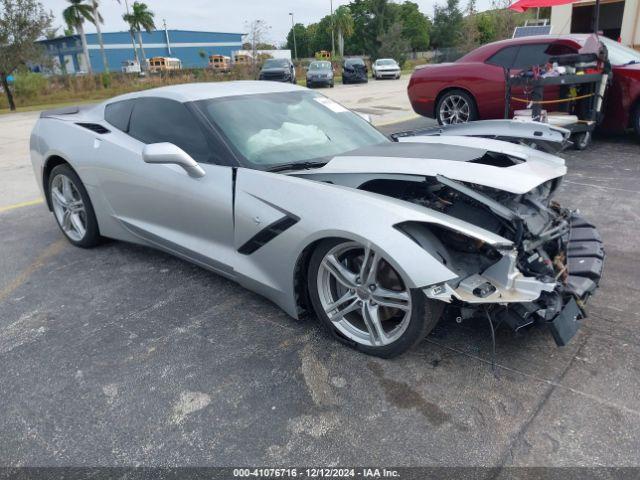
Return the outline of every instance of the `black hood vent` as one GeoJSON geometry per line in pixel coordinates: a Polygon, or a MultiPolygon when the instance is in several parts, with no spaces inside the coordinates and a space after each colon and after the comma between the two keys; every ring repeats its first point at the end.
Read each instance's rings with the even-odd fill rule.
{"type": "Polygon", "coordinates": [[[91,123],[84,123],[80,122],[75,124],[92,131],[99,134],[105,134],[110,133],[110,130],[99,124],[91,123]]]}

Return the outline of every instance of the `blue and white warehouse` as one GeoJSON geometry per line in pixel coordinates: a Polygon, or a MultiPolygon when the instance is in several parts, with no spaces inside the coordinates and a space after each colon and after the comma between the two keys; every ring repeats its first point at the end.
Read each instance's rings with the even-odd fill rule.
{"type": "MultiPolygon", "coordinates": [[[[146,59],[158,56],[165,57],[175,57],[180,59],[184,68],[207,67],[209,55],[217,54],[231,56],[231,52],[242,49],[242,33],[231,33],[177,30],[159,30],[151,32],[142,32],[142,42],[146,59]]],[[[40,41],[48,55],[53,58],[54,69],[66,71],[67,73],[84,72],[88,70],[84,64],[80,35],[73,35],[40,41]]],[[[132,61],[135,57],[130,32],[103,32],[102,37],[110,71],[120,71],[123,62],[132,61]]],[[[86,36],[92,70],[96,72],[104,71],[97,34],[89,32],[86,36]]],[[[135,34],[135,47],[138,52],[138,58],[142,59],[138,42],[138,35],[135,34]]]]}

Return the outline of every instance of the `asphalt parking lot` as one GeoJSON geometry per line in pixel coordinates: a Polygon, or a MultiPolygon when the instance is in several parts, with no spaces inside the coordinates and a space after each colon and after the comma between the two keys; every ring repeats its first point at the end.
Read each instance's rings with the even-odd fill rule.
{"type": "MultiPolygon", "coordinates": [[[[520,337],[501,329],[497,335],[496,375],[492,370],[490,333],[488,323],[443,323],[412,352],[392,361],[371,358],[338,345],[321,330],[313,318],[295,321],[267,301],[214,274],[154,250],[112,241],[92,250],[76,249],[66,242],[43,204],[0,211],[0,393],[0,466],[242,465],[519,466],[640,466],[640,252],[640,146],[630,138],[601,138],[586,152],[567,151],[569,173],[558,197],[564,204],[577,207],[600,229],[608,254],[602,286],[589,304],[590,315],[570,345],[559,350],[546,330],[535,329],[520,337]]],[[[381,128],[388,133],[428,122],[422,119],[381,128]]]]}

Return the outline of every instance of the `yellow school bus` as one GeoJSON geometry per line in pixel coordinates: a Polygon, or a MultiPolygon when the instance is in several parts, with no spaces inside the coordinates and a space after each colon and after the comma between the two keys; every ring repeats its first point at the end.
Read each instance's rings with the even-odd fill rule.
{"type": "Polygon", "coordinates": [[[182,68],[181,60],[177,58],[169,57],[154,57],[149,60],[149,72],[157,72],[171,70],[178,70],[182,68]]]}
{"type": "Polygon", "coordinates": [[[230,71],[230,57],[222,55],[209,55],[209,67],[216,71],[225,72],[230,71]]]}
{"type": "Polygon", "coordinates": [[[240,65],[248,65],[252,64],[252,58],[250,55],[246,54],[235,54],[234,57],[234,63],[240,65]]]}

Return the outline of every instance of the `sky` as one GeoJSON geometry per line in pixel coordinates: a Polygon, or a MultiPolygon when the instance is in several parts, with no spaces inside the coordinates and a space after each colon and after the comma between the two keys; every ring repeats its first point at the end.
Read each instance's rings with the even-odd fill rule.
{"type": "MultiPolygon", "coordinates": [[[[228,32],[247,32],[246,23],[258,19],[263,20],[271,27],[268,36],[268,40],[278,45],[285,42],[287,34],[291,26],[291,18],[288,12],[294,12],[294,22],[306,24],[319,21],[323,16],[330,13],[330,0],[143,0],[155,14],[157,28],[162,28],[162,20],[165,19],[169,29],[177,29],[228,32]]],[[[125,11],[125,0],[100,0],[100,10],[104,20],[103,31],[121,31],[128,29],[122,18],[125,11]]],[[[45,8],[52,11],[55,17],[54,26],[64,26],[61,13],[68,4],[68,0],[41,0],[45,8]]],[[[444,4],[445,0],[414,0],[420,7],[421,11],[431,17],[433,13],[433,5],[439,1],[444,4]]],[[[491,0],[478,0],[477,5],[478,10],[489,8],[491,0]]],[[[334,9],[340,5],[348,3],[348,0],[333,0],[334,9]]],[[[96,31],[90,24],[86,29],[87,33],[96,31]]],[[[461,7],[466,6],[466,0],[461,0],[461,7]]],[[[130,4],[134,1],[128,0],[130,4]]]]}

